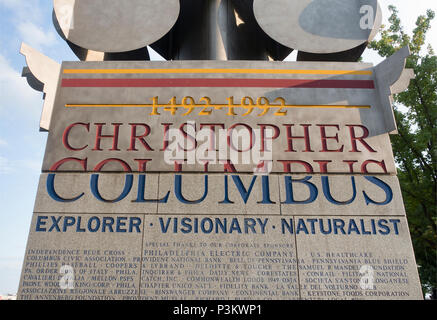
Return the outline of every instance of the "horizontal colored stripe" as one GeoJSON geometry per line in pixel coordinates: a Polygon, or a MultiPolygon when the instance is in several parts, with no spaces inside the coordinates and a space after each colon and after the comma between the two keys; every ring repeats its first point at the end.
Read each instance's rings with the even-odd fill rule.
{"type": "Polygon", "coordinates": [[[374,82],[371,80],[313,80],[291,79],[211,79],[207,78],[199,79],[191,79],[187,78],[171,79],[164,79],[62,79],[62,87],[119,87],[123,88],[130,87],[219,87],[272,88],[331,88],[354,89],[374,89],[374,82]]]}
{"type": "Polygon", "coordinates": [[[182,68],[180,69],[66,69],[62,72],[65,74],[191,74],[246,74],[307,74],[330,75],[372,75],[373,71],[361,70],[310,70],[288,69],[210,69],[187,69],[182,68]]]}
{"type": "MultiPolygon", "coordinates": [[[[149,104],[66,104],[65,107],[70,108],[103,108],[107,107],[118,108],[145,108],[149,107],[151,108],[156,106],[149,104]]],[[[283,106],[279,105],[272,105],[269,107],[286,108],[340,108],[363,109],[370,109],[372,106],[364,105],[287,105],[283,106]]],[[[229,105],[225,104],[213,104],[209,107],[229,107],[229,105]]],[[[237,107],[247,108],[247,106],[233,105],[232,107],[237,107]]],[[[208,106],[205,105],[199,105],[195,107],[203,108],[208,106]]],[[[158,107],[167,107],[167,105],[161,105],[158,107]]],[[[177,107],[183,108],[183,105],[178,105],[177,107]]]]}

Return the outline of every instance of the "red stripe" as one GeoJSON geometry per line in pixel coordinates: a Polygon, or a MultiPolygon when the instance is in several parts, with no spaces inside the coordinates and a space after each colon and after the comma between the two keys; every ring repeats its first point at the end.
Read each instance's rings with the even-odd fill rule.
{"type": "Polygon", "coordinates": [[[373,80],[330,80],[286,79],[229,79],[193,78],[163,79],[151,79],[146,79],[62,79],[62,87],[151,87],[241,87],[264,88],[341,88],[346,89],[350,88],[363,89],[375,89],[373,80]]]}

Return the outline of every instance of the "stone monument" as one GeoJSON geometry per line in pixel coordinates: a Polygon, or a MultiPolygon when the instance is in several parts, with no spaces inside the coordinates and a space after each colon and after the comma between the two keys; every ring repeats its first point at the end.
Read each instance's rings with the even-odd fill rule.
{"type": "Polygon", "coordinates": [[[357,61],[381,25],[381,10],[376,0],[132,0],[116,1],[54,0],[53,25],[81,61],[57,63],[23,43],[21,50],[28,64],[23,73],[32,87],[45,93],[40,129],[49,133],[20,282],[18,299],[149,299],[423,299],[389,136],[396,133],[391,96],[406,89],[414,73],[404,67],[410,49],[404,48],[377,66],[357,61]],[[149,61],[148,46],[160,53],[167,61],[149,61]],[[296,63],[282,61],[294,50],[298,50],[296,63]]]}

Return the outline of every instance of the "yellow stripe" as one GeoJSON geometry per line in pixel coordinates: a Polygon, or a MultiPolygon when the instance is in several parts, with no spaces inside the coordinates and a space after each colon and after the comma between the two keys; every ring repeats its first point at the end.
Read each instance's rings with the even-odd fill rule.
{"type": "MultiPolygon", "coordinates": [[[[273,105],[270,107],[285,108],[341,108],[364,109],[370,109],[372,106],[365,105],[361,106],[349,105],[287,105],[283,106],[277,105],[273,105]]],[[[145,107],[143,108],[152,107],[157,107],[149,104],[67,104],[64,106],[68,108],[79,107],[83,108],[106,107],[123,107],[127,108],[136,107],[145,107]]],[[[209,107],[229,107],[229,105],[225,104],[210,104],[209,107]]],[[[233,105],[233,107],[238,107],[247,108],[247,106],[233,105]]],[[[166,107],[166,105],[159,105],[158,107],[166,107]]],[[[179,106],[178,104],[177,108],[184,108],[184,106],[179,106]]],[[[195,107],[206,107],[206,105],[202,106],[201,105],[195,107]]]]}
{"type": "Polygon", "coordinates": [[[287,69],[283,70],[277,69],[66,69],[62,72],[65,74],[191,74],[264,74],[306,74],[329,75],[372,75],[373,71],[355,70],[297,70],[287,69]]]}

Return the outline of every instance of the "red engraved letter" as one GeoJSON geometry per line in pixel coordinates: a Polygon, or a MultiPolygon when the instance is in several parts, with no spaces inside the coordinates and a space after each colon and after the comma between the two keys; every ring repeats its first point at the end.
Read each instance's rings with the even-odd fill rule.
{"type": "Polygon", "coordinates": [[[285,152],[297,152],[293,147],[293,139],[304,139],[305,143],[305,150],[302,152],[313,152],[315,151],[311,150],[309,134],[309,127],[312,125],[305,124],[301,125],[304,129],[304,136],[293,136],[292,134],[292,130],[291,128],[295,125],[293,124],[286,124],[284,125],[287,129],[287,132],[288,150],[285,150],[285,152]]]}
{"type": "Polygon", "coordinates": [[[132,171],[129,165],[124,161],[120,159],[115,158],[111,158],[102,161],[96,165],[96,166],[94,169],[95,172],[101,172],[104,166],[109,163],[112,162],[120,163],[123,168],[124,172],[132,172],[132,171]]]}
{"type": "Polygon", "coordinates": [[[322,146],[322,150],[319,152],[343,152],[344,146],[341,146],[341,148],[334,150],[332,150],[328,149],[327,145],[327,141],[328,139],[332,139],[336,141],[337,143],[339,142],[338,133],[335,134],[335,136],[329,136],[329,138],[326,134],[326,127],[333,127],[337,129],[338,132],[339,130],[339,125],[334,125],[323,124],[319,125],[316,125],[320,127],[321,140],[322,146]]]}
{"type": "Polygon", "coordinates": [[[348,152],[360,152],[357,147],[357,141],[361,142],[361,143],[368,151],[373,152],[377,152],[369,145],[363,140],[369,136],[369,132],[367,128],[361,125],[346,125],[349,127],[351,139],[352,149],[352,150],[348,152]],[[360,128],[363,130],[363,134],[361,137],[357,137],[355,132],[355,128],[360,128]]]}
{"type": "MultiPolygon", "coordinates": [[[[265,136],[266,128],[267,127],[272,128],[274,132],[273,136],[269,137],[268,138],[272,140],[274,140],[278,138],[280,134],[280,130],[276,125],[266,124],[259,124],[261,132],[261,141],[260,152],[264,152],[265,150],[265,142],[267,138],[265,136]]],[[[272,150],[266,150],[269,152],[272,150]]]]}
{"type": "Polygon", "coordinates": [[[235,167],[230,160],[220,160],[220,164],[221,162],[224,166],[224,172],[227,173],[233,173],[237,172],[235,167]]]}
{"type": "Polygon", "coordinates": [[[253,132],[252,128],[248,125],[244,123],[237,123],[233,125],[228,129],[227,138],[227,142],[229,147],[233,150],[239,152],[246,152],[253,149],[254,145],[253,132]],[[237,126],[241,126],[248,130],[247,131],[250,137],[250,143],[249,147],[245,150],[241,150],[235,147],[233,139],[234,138],[239,139],[237,138],[245,137],[241,130],[237,131],[236,136],[234,136],[234,132],[233,131],[237,126]]]}
{"type": "MultiPolygon", "coordinates": [[[[278,162],[282,163],[284,168],[284,173],[292,173],[291,166],[291,164],[298,164],[302,165],[305,169],[306,173],[314,173],[312,166],[308,163],[304,161],[296,160],[278,160],[278,162]]],[[[296,172],[298,172],[297,170],[296,172]]]]}
{"type": "Polygon", "coordinates": [[[208,151],[218,151],[216,150],[215,149],[216,140],[215,136],[216,132],[215,127],[219,127],[223,129],[225,128],[225,126],[224,124],[214,123],[210,123],[208,124],[200,124],[200,130],[201,130],[205,127],[209,127],[210,133],[209,139],[210,143],[210,145],[208,149],[208,151]]]}
{"type": "Polygon", "coordinates": [[[354,164],[358,162],[357,160],[343,160],[343,162],[348,164],[350,173],[354,173],[355,172],[354,169],[354,164]]]}
{"type": "Polygon", "coordinates": [[[90,124],[88,123],[76,123],[72,124],[66,128],[63,134],[62,140],[64,145],[68,150],[75,151],[80,151],[85,149],[89,146],[87,145],[81,148],[75,148],[71,146],[68,140],[69,135],[72,128],[79,125],[82,126],[84,126],[87,130],[89,133],[89,128],[90,124]]]}
{"type": "Polygon", "coordinates": [[[159,151],[164,151],[168,148],[169,142],[168,136],[168,132],[172,123],[162,123],[163,127],[164,125],[163,142],[163,148],[159,151]]]}
{"type": "Polygon", "coordinates": [[[318,163],[320,168],[320,173],[328,173],[328,164],[332,162],[331,160],[314,160],[314,162],[318,163]]]}
{"type": "Polygon", "coordinates": [[[120,151],[117,146],[118,146],[118,143],[119,129],[122,124],[123,123],[111,123],[114,127],[114,134],[112,135],[104,135],[103,136],[102,131],[104,125],[105,127],[106,123],[95,123],[96,127],[97,125],[96,136],[95,146],[93,150],[94,151],[102,151],[101,146],[100,148],[101,139],[106,138],[112,138],[113,142],[112,147],[109,151],[120,151]]]}
{"type": "Polygon", "coordinates": [[[141,172],[146,172],[146,166],[148,162],[152,161],[152,159],[135,159],[133,160],[138,162],[138,171],[141,172]]]}
{"type": "Polygon", "coordinates": [[[87,158],[83,159],[73,158],[66,158],[57,162],[51,166],[49,170],[50,172],[54,172],[58,171],[59,167],[65,163],[70,162],[76,162],[82,165],[83,171],[86,171],[87,169],[87,158]]]}
{"type": "Polygon", "coordinates": [[[365,174],[369,173],[368,169],[367,168],[369,164],[375,164],[382,168],[384,173],[386,174],[388,173],[387,170],[384,160],[380,161],[372,160],[366,160],[368,161],[364,161],[361,167],[361,172],[365,174]]]}
{"type": "Polygon", "coordinates": [[[138,151],[138,149],[136,149],[136,140],[138,139],[147,151],[154,151],[148,144],[144,139],[146,137],[150,134],[151,130],[149,126],[147,124],[141,123],[130,123],[131,127],[131,138],[130,147],[127,151],[138,151]],[[144,134],[138,136],[136,132],[137,132],[137,127],[141,125],[144,129],[144,134]]]}

